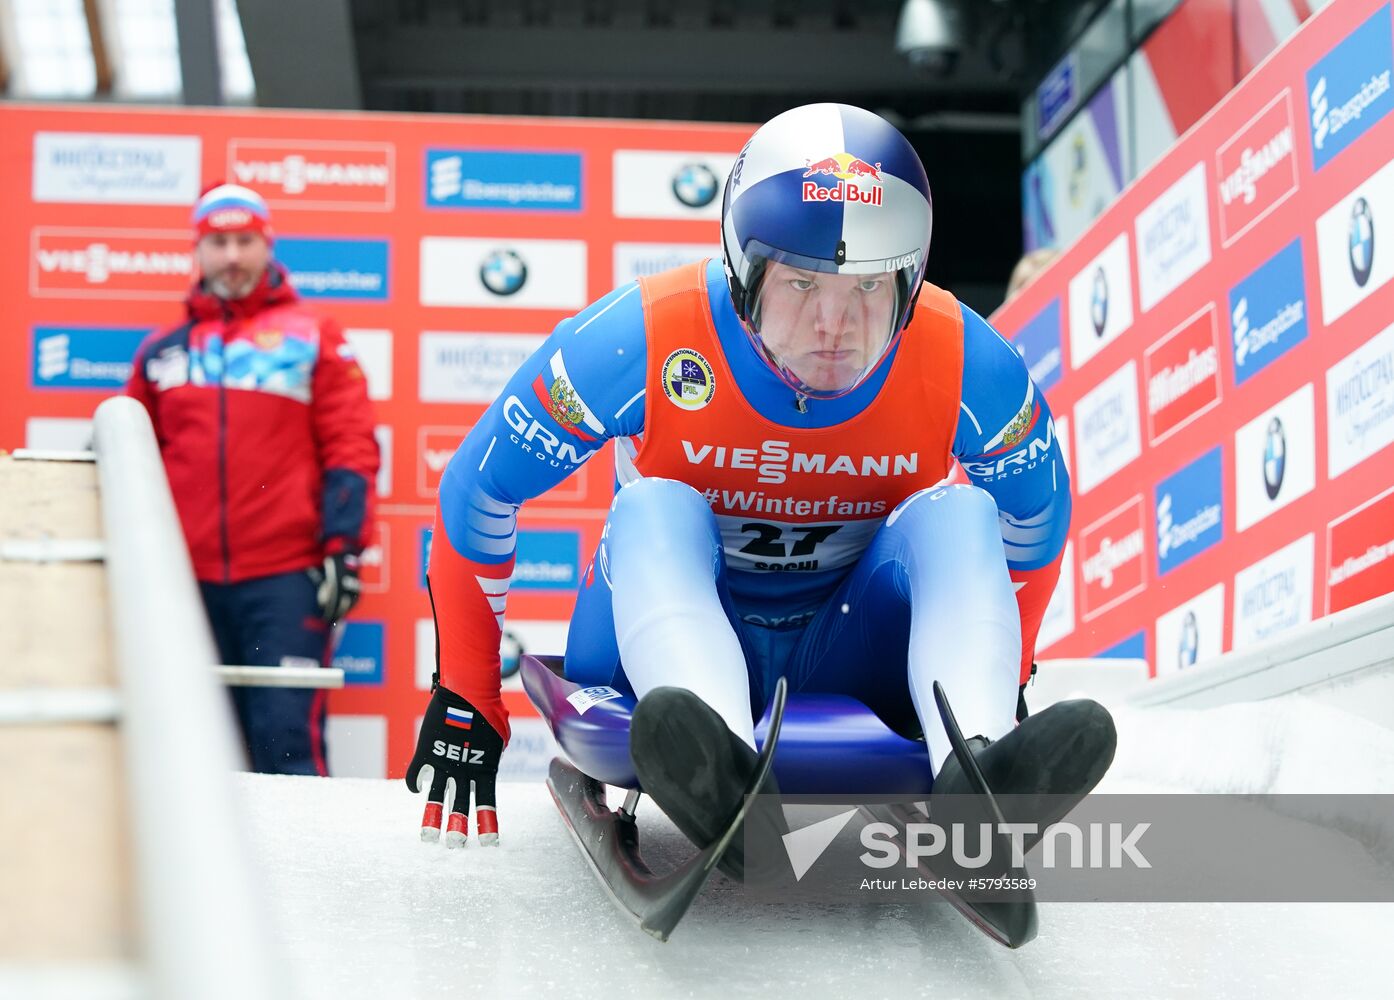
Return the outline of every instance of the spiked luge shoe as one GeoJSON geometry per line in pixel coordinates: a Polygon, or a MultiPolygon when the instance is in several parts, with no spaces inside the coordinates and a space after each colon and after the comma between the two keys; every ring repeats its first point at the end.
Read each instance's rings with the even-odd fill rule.
{"type": "MultiPolygon", "coordinates": [[[[730,825],[756,769],[757,753],[732,732],[718,714],[690,690],[663,686],[646,694],[635,707],[630,728],[630,752],[641,786],[687,838],[704,848],[718,839],[730,825]]],[[[745,837],[750,836],[777,838],[787,831],[781,811],[767,793],[747,817],[744,831],[736,836],[722,857],[718,868],[735,879],[745,878],[745,837]]],[[[766,793],[777,792],[772,775],[766,793]]]]}
{"type": "MultiPolygon", "coordinates": [[[[1038,842],[1046,827],[1062,818],[1099,783],[1112,761],[1116,747],[1116,731],[1111,716],[1103,706],[1091,700],[1081,699],[1057,703],[1026,719],[995,743],[979,737],[967,740],[986,783],[1001,804],[1004,817],[1010,823],[1037,823],[1037,833],[1025,839],[1027,851],[1038,842]]],[[[955,757],[950,756],[935,779],[929,806],[933,817],[935,799],[950,795],[972,795],[974,790],[955,757]]]]}

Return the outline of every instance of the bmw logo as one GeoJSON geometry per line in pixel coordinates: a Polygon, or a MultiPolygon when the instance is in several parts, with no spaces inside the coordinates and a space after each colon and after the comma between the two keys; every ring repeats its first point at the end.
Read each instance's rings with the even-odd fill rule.
{"type": "Polygon", "coordinates": [[[674,196],[683,204],[694,209],[702,208],[710,204],[716,196],[720,184],[714,172],[704,164],[692,163],[683,166],[674,176],[671,185],[674,196]]]}
{"type": "Polygon", "coordinates": [[[1108,314],[1108,285],[1105,270],[1101,267],[1096,270],[1093,280],[1090,307],[1090,316],[1097,337],[1102,336],[1107,322],[1108,314]]]}
{"type": "Polygon", "coordinates": [[[1263,470],[1265,487],[1269,500],[1275,500],[1279,493],[1283,482],[1285,470],[1286,448],[1285,433],[1281,420],[1276,416],[1271,419],[1267,429],[1264,451],[1263,470]]]}
{"type": "Polygon", "coordinates": [[[490,253],[480,266],[479,275],[481,281],[487,290],[498,296],[510,296],[520,291],[526,282],[528,273],[526,263],[518,254],[510,250],[497,250],[490,253]]]}
{"type": "Polygon", "coordinates": [[[521,665],[521,658],[525,651],[524,647],[520,639],[511,631],[505,629],[502,634],[500,646],[501,678],[508,678],[517,673],[521,665]]]}
{"type": "Polygon", "coordinates": [[[1183,620],[1178,647],[1178,668],[1183,669],[1196,663],[1198,652],[1199,636],[1197,619],[1194,610],[1188,610],[1183,620]]]}
{"type": "Polygon", "coordinates": [[[1353,204],[1349,225],[1349,260],[1353,277],[1358,287],[1364,287],[1371,275],[1375,245],[1374,236],[1373,215],[1365,197],[1358,197],[1353,204]]]}

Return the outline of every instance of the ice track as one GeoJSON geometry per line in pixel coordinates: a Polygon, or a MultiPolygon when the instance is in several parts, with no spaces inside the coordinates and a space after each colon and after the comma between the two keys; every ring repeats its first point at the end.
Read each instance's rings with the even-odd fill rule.
{"type": "MultiPolygon", "coordinates": [[[[644,997],[762,996],[831,997],[1386,997],[1394,975],[1394,904],[1042,904],[1040,937],[1016,953],[989,942],[942,903],[925,906],[778,906],[754,903],[735,884],[716,878],[666,946],[646,937],[616,912],[581,862],[542,784],[500,784],[501,848],[452,851],[416,840],[421,804],[399,781],[327,780],[244,775],[238,781],[278,928],[296,967],[295,996],[328,1000],[545,996],[644,997]]],[[[1102,791],[1394,792],[1394,731],[1294,698],[1201,711],[1119,710],[1120,752],[1102,791]],[[1351,769],[1340,789],[1326,784],[1336,759],[1351,769]]],[[[651,804],[640,809],[646,851],[660,862],[691,850],[651,804]]]]}

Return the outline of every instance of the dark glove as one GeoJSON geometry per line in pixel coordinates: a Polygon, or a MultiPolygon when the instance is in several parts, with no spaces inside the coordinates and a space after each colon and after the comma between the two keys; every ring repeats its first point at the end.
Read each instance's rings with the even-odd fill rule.
{"type": "Polygon", "coordinates": [[[312,568],[307,571],[317,590],[317,599],[322,619],[327,623],[331,624],[344,618],[359,599],[361,588],[359,576],[360,562],[357,554],[345,552],[325,557],[322,568],[312,568]]]}
{"type": "Polygon", "coordinates": [[[499,760],[504,747],[503,739],[480,712],[474,710],[468,701],[441,686],[436,686],[422,722],[417,745],[406,775],[406,783],[413,792],[420,792],[423,768],[431,768],[432,778],[420,834],[423,841],[439,840],[447,781],[453,782],[454,798],[446,832],[446,846],[452,848],[464,846],[467,838],[471,780],[473,782],[479,840],[482,846],[497,846],[498,839],[495,788],[499,760]]]}

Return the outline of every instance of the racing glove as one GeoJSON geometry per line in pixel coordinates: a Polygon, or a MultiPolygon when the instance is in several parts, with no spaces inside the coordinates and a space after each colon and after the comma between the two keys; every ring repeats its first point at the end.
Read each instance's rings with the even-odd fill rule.
{"type": "Polygon", "coordinates": [[[343,619],[357,602],[362,591],[359,577],[360,563],[358,554],[343,552],[325,557],[322,568],[312,568],[307,571],[317,590],[316,596],[322,618],[328,625],[343,619]]]}
{"type": "Polygon", "coordinates": [[[473,785],[478,838],[481,846],[497,846],[498,837],[495,789],[499,760],[504,747],[503,739],[487,720],[462,697],[437,684],[422,722],[416,749],[406,774],[406,785],[415,793],[422,789],[423,770],[429,768],[432,773],[420,834],[422,841],[435,842],[439,840],[447,782],[453,783],[454,798],[446,829],[446,847],[451,848],[463,847],[467,839],[471,781],[473,785]]]}

